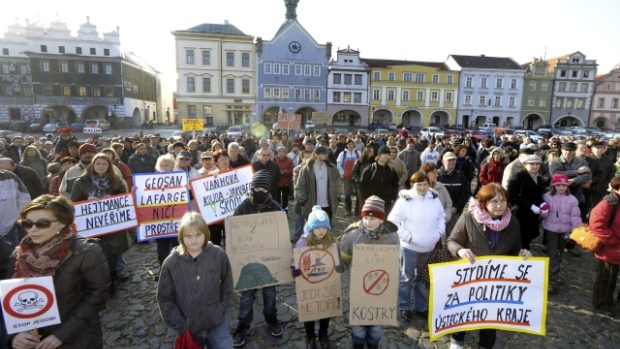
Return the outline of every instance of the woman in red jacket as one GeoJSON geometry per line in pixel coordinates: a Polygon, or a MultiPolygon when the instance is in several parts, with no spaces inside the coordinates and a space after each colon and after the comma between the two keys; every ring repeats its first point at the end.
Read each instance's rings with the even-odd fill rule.
{"type": "Polygon", "coordinates": [[[492,149],[489,156],[487,161],[482,165],[480,171],[479,178],[481,185],[485,185],[491,183],[497,183],[501,184],[503,175],[504,167],[502,160],[502,153],[501,149],[496,147],[492,149]]]}
{"type": "Polygon", "coordinates": [[[599,261],[594,282],[592,300],[594,309],[606,313],[614,314],[614,302],[613,297],[616,285],[618,271],[620,263],[620,215],[617,215],[618,205],[620,197],[620,176],[612,177],[610,182],[611,192],[593,208],[590,214],[589,222],[591,231],[601,241],[601,246],[594,254],[599,261]]]}
{"type": "Polygon", "coordinates": [[[278,196],[274,199],[280,203],[282,208],[286,209],[288,205],[290,190],[292,179],[294,166],[293,162],[287,155],[287,151],[285,147],[281,146],[277,148],[277,156],[275,157],[275,161],[279,168],[281,173],[281,177],[277,184],[278,190],[278,196]]]}

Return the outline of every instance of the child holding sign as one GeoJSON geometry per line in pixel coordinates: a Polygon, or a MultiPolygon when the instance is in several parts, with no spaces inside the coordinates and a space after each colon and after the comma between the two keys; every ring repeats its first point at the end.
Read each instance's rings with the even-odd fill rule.
{"type": "Polygon", "coordinates": [[[563,250],[565,249],[568,236],[573,229],[581,224],[581,215],[578,201],[575,196],[571,195],[569,189],[569,181],[566,174],[556,174],[552,176],[552,187],[550,191],[543,196],[544,203],[540,206],[543,219],[544,236],[547,244],[547,252],[550,258],[548,293],[554,293],[558,286],[562,284],[559,276],[563,250]],[[547,210],[542,210],[544,206],[547,210]]]}
{"type": "Polygon", "coordinates": [[[178,331],[179,336],[186,331],[190,331],[192,335],[202,346],[206,345],[210,348],[216,348],[227,349],[233,346],[228,324],[226,320],[226,313],[233,303],[233,286],[231,266],[224,250],[209,241],[209,228],[198,212],[187,212],[180,221],[178,239],[180,245],[175,248],[163,263],[157,291],[157,299],[162,317],[165,323],[178,331]]]}
{"type": "MultiPolygon", "coordinates": [[[[383,200],[377,196],[373,195],[366,199],[361,211],[361,220],[350,225],[346,229],[341,241],[341,246],[340,257],[345,267],[349,266],[352,260],[353,245],[360,244],[399,245],[400,243],[397,228],[394,224],[386,220],[385,205],[383,200]]],[[[380,342],[382,337],[382,326],[352,326],[352,332],[353,348],[362,349],[366,344],[368,349],[378,348],[380,342]]]]}
{"type": "MultiPolygon", "coordinates": [[[[335,237],[331,231],[331,227],[329,217],[326,212],[322,210],[320,206],[315,205],[309,215],[308,220],[305,226],[305,232],[297,242],[294,248],[309,247],[320,247],[326,250],[336,241],[335,237]]],[[[329,327],[330,318],[327,318],[319,320],[319,341],[322,349],[330,348],[330,344],[327,332],[329,327]]],[[[315,321],[304,322],[306,333],[306,348],[311,349],[316,348],[315,336],[315,321]]],[[[298,277],[300,274],[300,270],[293,266],[293,277],[298,277]]]]}

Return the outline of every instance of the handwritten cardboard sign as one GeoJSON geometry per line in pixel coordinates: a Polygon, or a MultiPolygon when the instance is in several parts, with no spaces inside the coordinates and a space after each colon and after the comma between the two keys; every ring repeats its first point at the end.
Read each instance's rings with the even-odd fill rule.
{"type": "Polygon", "coordinates": [[[198,178],[191,181],[191,186],[193,194],[202,216],[205,220],[207,224],[217,223],[223,221],[226,217],[231,216],[238,205],[245,200],[253,174],[253,170],[251,165],[247,165],[225,173],[221,173],[217,176],[210,176],[198,178]]]}
{"type": "Polygon", "coordinates": [[[464,260],[429,265],[431,283],[430,287],[429,320],[429,335],[431,341],[454,332],[488,328],[545,335],[546,310],[547,304],[548,257],[532,257],[525,260],[521,257],[501,256],[476,257],[476,262],[472,264],[464,260]]]}
{"type": "Polygon", "coordinates": [[[335,270],[339,263],[338,251],[336,245],[332,244],[330,248],[326,249],[315,247],[308,247],[296,248],[294,251],[294,267],[300,271],[300,276],[295,278],[296,294],[297,298],[299,322],[313,321],[342,315],[342,288],[340,274],[335,270]]]}
{"type": "Polygon", "coordinates": [[[175,236],[177,235],[181,217],[189,210],[188,174],[184,171],[175,171],[173,172],[150,173],[134,174],[133,176],[134,190],[136,209],[139,225],[137,237],[139,241],[175,236]]]}
{"type": "Polygon", "coordinates": [[[359,244],[354,246],[352,263],[350,289],[350,302],[349,325],[385,325],[398,326],[397,318],[398,314],[397,307],[400,247],[396,245],[359,244]]]}
{"type": "Polygon", "coordinates": [[[293,282],[290,267],[292,256],[288,221],[286,215],[283,211],[279,211],[239,216],[230,216],[225,219],[226,245],[226,252],[230,260],[233,276],[233,284],[236,291],[240,291],[293,282]]]}
{"type": "Polygon", "coordinates": [[[136,227],[138,224],[132,193],[128,193],[100,199],[79,202],[74,204],[75,214],[75,224],[76,230],[79,236],[85,238],[93,237],[110,234],[116,232],[126,229],[136,227]]]}
{"type": "Polygon", "coordinates": [[[62,323],[61,321],[58,309],[53,280],[51,276],[45,277],[41,277],[22,279],[10,279],[0,281],[0,295],[2,299],[2,307],[5,324],[8,334],[13,334],[62,323]]]}

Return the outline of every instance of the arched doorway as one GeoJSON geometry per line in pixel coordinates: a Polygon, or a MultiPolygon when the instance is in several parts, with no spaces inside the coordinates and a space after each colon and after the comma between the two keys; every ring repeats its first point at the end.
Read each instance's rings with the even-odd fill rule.
{"type": "Polygon", "coordinates": [[[523,127],[526,129],[530,130],[535,129],[542,126],[543,122],[543,120],[541,116],[537,114],[529,114],[523,121],[523,127]]]}
{"type": "Polygon", "coordinates": [[[312,113],[317,111],[310,107],[304,107],[299,109],[294,113],[302,116],[301,124],[304,125],[307,120],[312,120],[312,113]]]}
{"type": "Polygon", "coordinates": [[[141,113],[139,108],[135,107],[132,114],[132,123],[134,127],[141,127],[142,123],[142,113],[141,113]]]}
{"type": "Polygon", "coordinates": [[[449,122],[450,118],[448,113],[442,110],[440,110],[432,113],[430,117],[430,125],[438,126],[442,126],[449,125],[449,122]]]}
{"type": "Polygon", "coordinates": [[[476,120],[475,125],[478,126],[482,126],[485,122],[486,124],[486,116],[480,116],[480,115],[476,117],[476,120]]]}
{"type": "Polygon", "coordinates": [[[461,126],[468,128],[470,126],[470,122],[471,116],[469,115],[463,115],[462,117],[461,126]]]}
{"type": "Polygon", "coordinates": [[[600,129],[604,129],[607,128],[607,119],[603,117],[599,117],[594,120],[593,123],[594,126],[600,129]]]}
{"type": "Polygon", "coordinates": [[[554,123],[555,128],[556,127],[561,127],[580,126],[584,126],[582,121],[578,118],[573,116],[564,116],[560,118],[554,123]]]}
{"type": "Polygon", "coordinates": [[[95,105],[87,107],[82,114],[82,120],[103,119],[108,120],[107,116],[107,112],[108,110],[106,106],[96,105],[95,105]]]}
{"type": "Polygon", "coordinates": [[[263,117],[263,122],[270,127],[274,122],[277,122],[278,115],[280,108],[276,106],[274,106],[269,108],[264,112],[263,117]]]}
{"type": "Polygon", "coordinates": [[[403,126],[408,127],[422,127],[422,116],[420,112],[416,110],[408,110],[404,112],[403,113],[401,117],[401,118],[403,126]]]}
{"type": "Polygon", "coordinates": [[[76,113],[70,108],[66,106],[62,105],[50,106],[44,109],[41,114],[41,118],[47,123],[53,122],[57,122],[62,125],[69,125],[72,123],[76,122],[77,118],[76,113]]]}
{"type": "Polygon", "coordinates": [[[351,110],[342,110],[335,113],[332,117],[332,125],[337,126],[353,126],[361,124],[361,116],[358,112],[351,110]]]}
{"type": "Polygon", "coordinates": [[[393,117],[393,115],[391,111],[387,109],[378,109],[373,112],[373,117],[372,122],[374,123],[378,123],[385,127],[389,127],[389,125],[392,121],[393,117]]]}

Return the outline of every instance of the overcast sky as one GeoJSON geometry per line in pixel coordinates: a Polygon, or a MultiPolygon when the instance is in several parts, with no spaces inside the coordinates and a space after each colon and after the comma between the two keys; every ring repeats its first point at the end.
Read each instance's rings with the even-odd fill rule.
{"type": "MultiPolygon", "coordinates": [[[[491,0],[384,0],[380,1],[340,0],[300,0],[297,12],[299,21],[319,43],[332,42],[334,49],[350,46],[361,51],[361,57],[434,61],[443,61],[450,54],[510,56],[520,64],[545,54],[548,58],[578,51],[599,62],[599,74],[606,72],[620,62],[620,26],[616,17],[620,11],[620,1],[616,0],[529,0],[513,1],[491,0]]],[[[161,2],[110,0],[92,3],[81,0],[19,0],[5,3],[0,13],[1,35],[16,18],[24,25],[26,19],[46,25],[57,18],[67,23],[74,34],[88,15],[101,33],[111,31],[119,25],[121,42],[124,50],[133,51],[167,76],[167,81],[175,82],[174,40],[171,31],[185,29],[204,23],[221,23],[228,20],[246,34],[270,40],[285,18],[284,0],[204,0],[200,1],[180,0],[161,2]]]]}

